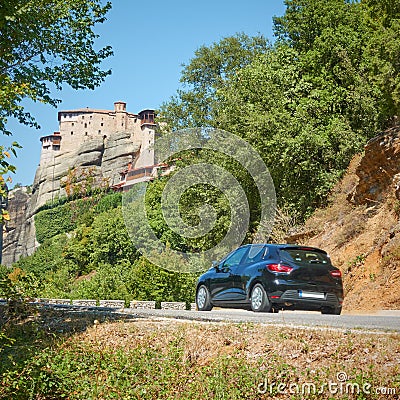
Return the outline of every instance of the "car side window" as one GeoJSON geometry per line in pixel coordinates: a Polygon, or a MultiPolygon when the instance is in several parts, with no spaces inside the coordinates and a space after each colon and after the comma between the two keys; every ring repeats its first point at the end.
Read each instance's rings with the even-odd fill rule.
{"type": "Polygon", "coordinates": [[[227,258],[223,263],[223,267],[226,268],[228,268],[239,264],[244,256],[248,249],[247,247],[242,247],[238,249],[233,253],[229,256],[227,258]]]}
{"type": "Polygon", "coordinates": [[[244,264],[260,262],[263,259],[267,252],[267,247],[263,245],[252,245],[249,250],[249,251],[243,261],[244,264]]]}

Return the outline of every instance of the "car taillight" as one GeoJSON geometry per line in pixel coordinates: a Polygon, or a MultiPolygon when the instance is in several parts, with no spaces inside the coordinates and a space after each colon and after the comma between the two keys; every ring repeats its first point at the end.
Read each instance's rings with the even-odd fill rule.
{"type": "Polygon", "coordinates": [[[332,270],[331,272],[330,270],[330,275],[334,278],[341,278],[342,276],[342,274],[340,270],[332,270]]]}
{"type": "Polygon", "coordinates": [[[267,264],[266,266],[269,271],[273,272],[286,273],[290,273],[293,269],[294,268],[283,264],[267,264]]]}

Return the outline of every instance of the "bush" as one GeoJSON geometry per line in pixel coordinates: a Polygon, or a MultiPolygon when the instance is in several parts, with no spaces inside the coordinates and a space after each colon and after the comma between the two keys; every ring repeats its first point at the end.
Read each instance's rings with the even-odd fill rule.
{"type": "Polygon", "coordinates": [[[95,207],[94,211],[97,214],[107,211],[111,209],[116,208],[122,204],[122,194],[120,193],[113,193],[105,196],[101,198],[95,207]]]}
{"type": "Polygon", "coordinates": [[[95,215],[114,209],[121,205],[122,199],[121,193],[113,193],[100,197],[96,195],[71,201],[66,198],[62,198],[54,205],[47,205],[35,215],[36,237],[39,243],[43,243],[46,239],[50,239],[56,235],[74,230],[77,226],[81,224],[89,226],[93,223],[95,215]]]}
{"type": "Polygon", "coordinates": [[[72,230],[77,226],[74,220],[73,221],[72,211],[70,206],[68,202],[67,204],[51,209],[41,211],[35,215],[35,219],[36,237],[39,243],[43,244],[45,240],[53,237],[61,233],[68,232],[72,230]]]}

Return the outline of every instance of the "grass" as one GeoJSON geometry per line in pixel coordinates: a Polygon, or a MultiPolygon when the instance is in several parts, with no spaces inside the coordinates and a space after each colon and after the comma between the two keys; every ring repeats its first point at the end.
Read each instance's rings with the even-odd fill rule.
{"type": "Polygon", "coordinates": [[[326,387],[323,394],[301,393],[302,386],[320,388],[329,381],[338,382],[338,372],[344,373],[351,384],[393,388],[400,394],[400,334],[374,334],[265,326],[254,324],[227,324],[135,319],[114,322],[106,315],[63,313],[48,315],[38,313],[17,324],[4,324],[0,360],[1,378],[0,399],[228,399],[290,398],[295,399],[363,399],[396,398],[393,396],[361,393],[357,395],[349,393],[331,394],[326,387]],[[281,393],[278,384],[289,386],[296,392],[296,384],[300,393],[281,393]]]}

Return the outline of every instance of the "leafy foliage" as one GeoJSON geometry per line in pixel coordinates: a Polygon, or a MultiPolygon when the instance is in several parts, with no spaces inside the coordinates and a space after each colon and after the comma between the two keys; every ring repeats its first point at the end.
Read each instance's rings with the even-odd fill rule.
{"type": "Polygon", "coordinates": [[[49,83],[54,84],[59,91],[65,83],[76,89],[88,88],[93,89],[103,81],[110,71],[102,71],[99,66],[102,60],[112,55],[111,47],[107,46],[95,51],[94,42],[98,36],[94,31],[95,25],[105,22],[105,16],[112,4],[107,3],[103,6],[101,1],[71,0],[64,1],[54,0],[12,0],[2,5],[0,21],[1,34],[0,39],[0,74],[1,101],[0,128],[1,133],[10,134],[5,125],[9,116],[15,117],[23,124],[37,126],[32,117],[19,103],[22,99],[27,98],[56,106],[59,101],[51,97],[49,83]]]}
{"type": "Polygon", "coordinates": [[[96,206],[94,210],[96,214],[97,213],[102,213],[117,207],[121,205],[122,199],[122,194],[118,192],[114,193],[112,193],[106,196],[101,197],[96,206]]]}
{"type": "MultiPolygon", "coordinates": [[[[124,299],[128,303],[132,300],[156,300],[158,304],[162,301],[178,301],[193,302],[196,276],[169,272],[151,264],[138,253],[131,242],[122,217],[120,193],[111,193],[95,201],[91,198],[80,199],[62,204],[54,208],[40,211],[35,220],[38,238],[43,241],[40,247],[30,256],[20,259],[16,265],[14,271],[19,270],[35,279],[39,285],[35,294],[40,297],[65,298],[124,299]],[[82,217],[89,214],[90,218],[82,217]]],[[[3,276],[7,276],[10,271],[6,269],[3,276]]],[[[170,262],[180,262],[171,258],[170,262]]],[[[167,253],[162,257],[168,257],[167,253]]]]}
{"type": "MultiPolygon", "coordinates": [[[[0,133],[8,135],[13,134],[6,128],[9,117],[17,119],[21,124],[39,128],[38,124],[22,103],[26,99],[55,106],[61,101],[52,97],[51,88],[61,89],[65,83],[74,89],[94,88],[100,85],[111,72],[102,70],[99,64],[113,53],[109,45],[97,50],[95,48],[95,40],[98,36],[94,31],[96,25],[103,23],[111,6],[110,2],[104,3],[100,0],[11,0],[2,2],[0,6],[0,133]]],[[[2,176],[16,169],[8,160],[10,151],[16,155],[16,149],[20,147],[15,141],[8,150],[0,145],[0,196],[5,197],[5,186],[2,176]]],[[[4,213],[0,221],[8,216],[4,213]]]]}
{"type": "Polygon", "coordinates": [[[273,46],[248,46],[251,38],[226,38],[208,48],[201,47],[182,72],[182,82],[188,85],[186,91],[181,91],[161,108],[162,119],[170,129],[202,125],[219,127],[237,134],[247,140],[257,148],[270,170],[276,186],[278,205],[298,215],[301,221],[317,207],[325,203],[329,191],[344,171],[353,155],[363,149],[363,144],[380,129],[384,129],[400,111],[399,85],[400,51],[398,36],[400,32],[398,4],[393,1],[385,2],[366,0],[358,2],[342,0],[286,0],[286,14],[273,20],[277,40],[273,46]],[[240,61],[221,65],[218,60],[221,54],[225,54],[228,60],[240,61]],[[241,46],[231,45],[240,42],[241,46]]]}
{"type": "Polygon", "coordinates": [[[106,212],[118,207],[121,203],[121,194],[117,193],[105,194],[101,190],[97,193],[93,192],[90,196],[75,200],[69,200],[65,197],[57,200],[53,203],[46,204],[40,211],[35,214],[36,237],[39,243],[43,243],[46,239],[50,239],[59,234],[69,232],[73,230],[82,224],[90,226],[93,221],[95,215],[106,212]]]}
{"type": "Polygon", "coordinates": [[[250,37],[242,33],[234,36],[225,38],[209,47],[203,46],[196,50],[195,56],[188,65],[184,66],[182,73],[181,81],[184,85],[185,90],[178,90],[177,94],[170,101],[163,104],[161,108],[161,116],[160,120],[164,122],[164,130],[172,130],[191,127],[214,126],[216,99],[215,95],[217,91],[230,81],[241,68],[249,64],[256,55],[265,53],[270,46],[267,40],[262,36],[250,37]]]}
{"type": "Polygon", "coordinates": [[[15,270],[9,271],[7,275],[0,280],[0,297],[7,299],[11,299],[14,301],[22,301],[26,297],[32,297],[36,296],[39,289],[40,284],[32,273],[28,273],[20,268],[16,268],[15,270]]]}
{"type": "MultiPolygon", "coordinates": [[[[150,225],[155,233],[163,243],[168,244],[173,249],[184,252],[197,253],[211,248],[220,243],[230,228],[232,215],[229,200],[225,194],[211,184],[199,184],[193,185],[183,193],[179,201],[179,212],[184,222],[189,226],[197,226],[200,221],[202,208],[206,206],[216,214],[212,229],[203,235],[196,237],[183,237],[169,227],[164,218],[161,202],[162,193],[167,183],[179,170],[191,165],[204,163],[219,166],[230,173],[240,184],[250,205],[250,223],[248,232],[245,240],[249,240],[260,219],[260,201],[258,192],[254,182],[249,174],[239,162],[221,153],[207,149],[196,149],[174,154],[177,159],[174,163],[175,172],[167,177],[156,180],[149,185],[146,194],[146,212],[150,225]]],[[[208,182],[208,176],[203,176],[203,182],[208,182]]]]}
{"type": "Polygon", "coordinates": [[[60,207],[48,210],[41,211],[35,215],[36,237],[39,243],[43,243],[46,239],[50,239],[60,233],[67,232],[71,231],[76,225],[72,218],[72,211],[69,203],[68,203],[60,207]]]}

